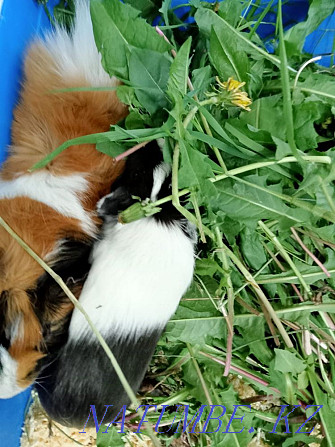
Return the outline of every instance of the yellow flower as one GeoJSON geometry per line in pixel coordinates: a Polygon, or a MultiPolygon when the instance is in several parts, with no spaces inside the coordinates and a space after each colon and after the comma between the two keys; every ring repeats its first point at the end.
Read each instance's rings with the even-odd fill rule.
{"type": "Polygon", "coordinates": [[[247,111],[249,111],[251,110],[249,106],[250,106],[252,102],[250,98],[248,96],[246,92],[238,92],[240,93],[235,93],[232,95],[231,102],[237,106],[247,111]]]}
{"type": "Polygon", "coordinates": [[[252,102],[247,93],[240,90],[245,84],[245,82],[240,82],[230,77],[227,81],[223,82],[216,76],[216,80],[218,85],[219,86],[214,88],[214,92],[208,93],[207,92],[207,96],[216,97],[217,99],[216,103],[220,103],[224,107],[231,105],[239,107],[247,111],[251,111],[250,106],[252,102]]]}
{"type": "Polygon", "coordinates": [[[242,88],[245,84],[245,82],[240,82],[236,80],[231,77],[225,82],[220,81],[219,77],[216,77],[216,80],[219,85],[222,89],[229,91],[227,92],[232,92],[230,91],[236,92],[242,88]]]}

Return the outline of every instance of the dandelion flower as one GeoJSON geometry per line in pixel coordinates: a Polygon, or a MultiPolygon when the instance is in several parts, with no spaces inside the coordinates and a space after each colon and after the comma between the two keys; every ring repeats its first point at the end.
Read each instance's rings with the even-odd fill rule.
{"type": "Polygon", "coordinates": [[[214,92],[207,93],[207,97],[208,96],[212,98],[213,103],[218,104],[225,108],[228,106],[236,106],[242,108],[243,110],[250,111],[250,106],[252,102],[247,93],[240,90],[245,84],[245,82],[241,82],[234,79],[231,76],[227,81],[223,82],[216,76],[216,79],[218,86],[214,88],[214,92]]]}

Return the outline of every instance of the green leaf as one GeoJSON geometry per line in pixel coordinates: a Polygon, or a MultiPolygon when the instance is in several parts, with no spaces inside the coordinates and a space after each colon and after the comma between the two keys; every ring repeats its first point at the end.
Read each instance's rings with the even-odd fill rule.
{"type": "Polygon", "coordinates": [[[141,17],[145,17],[154,13],[155,13],[156,9],[155,4],[150,0],[124,0],[124,3],[130,4],[132,7],[138,9],[141,13],[141,17]]]}
{"type": "Polygon", "coordinates": [[[272,136],[272,138],[277,147],[276,153],[275,156],[276,160],[279,160],[291,154],[291,149],[288,143],[274,136],[272,136]]]}
{"type": "Polygon", "coordinates": [[[252,150],[256,153],[262,155],[270,155],[272,151],[269,151],[263,146],[247,136],[246,134],[234,126],[235,125],[228,122],[227,122],[225,126],[225,129],[235,137],[237,138],[240,143],[244,145],[248,148],[252,150]]]}
{"type": "Polygon", "coordinates": [[[196,13],[195,16],[196,23],[198,24],[200,30],[205,36],[209,38],[211,31],[212,26],[216,25],[220,28],[222,28],[231,33],[231,38],[236,40],[236,43],[240,52],[241,51],[251,54],[257,58],[261,55],[276,65],[280,67],[280,60],[276,57],[271,55],[266,51],[256,45],[245,37],[245,33],[239,31],[235,29],[232,25],[209,9],[199,8],[196,13]]]}
{"type": "Polygon", "coordinates": [[[305,362],[298,358],[296,354],[288,351],[289,350],[275,349],[275,369],[283,373],[287,373],[298,374],[305,370],[307,366],[305,362]]]}
{"type": "Polygon", "coordinates": [[[121,85],[117,87],[117,95],[119,100],[123,103],[127,105],[135,105],[140,106],[140,105],[136,100],[135,95],[135,91],[133,87],[124,85],[121,85]]]}
{"type": "Polygon", "coordinates": [[[222,270],[218,263],[213,259],[211,258],[207,258],[205,259],[197,259],[196,262],[195,273],[199,275],[200,276],[205,276],[207,275],[212,277],[216,272],[222,272],[222,270]]]}
{"type": "Polygon", "coordinates": [[[252,409],[246,405],[246,406],[237,408],[236,415],[236,420],[232,420],[228,433],[224,433],[227,429],[228,424],[230,420],[234,409],[234,405],[237,405],[237,396],[231,386],[229,389],[224,391],[219,394],[220,399],[220,403],[226,407],[226,413],[224,417],[222,417],[223,422],[222,427],[213,437],[213,445],[216,447],[246,447],[254,435],[248,431],[254,424],[254,413],[252,409]]]}
{"type": "Polygon", "coordinates": [[[314,437],[310,435],[302,434],[296,433],[298,434],[295,434],[291,437],[285,440],[283,444],[282,443],[282,447],[291,447],[291,446],[295,447],[299,441],[304,443],[302,444],[306,446],[313,444],[314,442],[317,447],[319,447],[318,438],[314,437]]]}
{"type": "Polygon", "coordinates": [[[283,29],[282,14],[282,0],[278,0],[278,11],[277,26],[279,30],[279,46],[280,58],[281,62],[280,69],[281,80],[283,100],[283,110],[285,123],[286,127],[287,141],[290,146],[293,155],[298,158],[300,154],[298,153],[295,140],[294,127],[293,116],[292,97],[290,87],[290,82],[287,58],[286,49],[284,39],[283,29]]]}
{"type": "Polygon", "coordinates": [[[260,238],[258,233],[254,231],[251,231],[247,226],[240,234],[241,239],[240,246],[244,257],[249,265],[253,268],[257,270],[261,268],[265,264],[267,260],[263,246],[261,243],[260,238]]]}
{"type": "Polygon", "coordinates": [[[204,181],[214,176],[208,157],[197,150],[193,149],[191,146],[186,144],[186,142],[180,141],[181,164],[178,175],[179,179],[179,187],[182,188],[186,187],[195,186],[201,187],[204,181]]]}
{"type": "Polygon", "coordinates": [[[121,154],[126,151],[126,148],[122,145],[115,142],[109,141],[105,141],[103,142],[97,143],[96,148],[99,151],[111,157],[115,157],[121,154]]]}
{"type": "Polygon", "coordinates": [[[196,94],[201,98],[204,94],[209,88],[212,81],[212,69],[210,65],[206,65],[206,66],[196,69],[193,70],[192,75],[192,81],[194,89],[196,94]]]}
{"type": "Polygon", "coordinates": [[[259,187],[255,187],[241,183],[235,183],[228,179],[216,183],[219,195],[211,200],[210,203],[214,210],[222,212],[230,217],[242,222],[251,227],[256,227],[258,220],[271,218],[287,220],[292,222],[304,222],[307,218],[307,214],[302,210],[289,208],[279,197],[276,197],[276,193],[280,193],[281,189],[279,185],[267,185],[265,177],[254,175],[245,178],[249,183],[259,187]]]}
{"type": "Polygon", "coordinates": [[[272,135],[284,141],[286,140],[286,126],[284,120],[282,99],[281,95],[272,95],[274,96],[264,97],[254,101],[252,109],[250,112],[242,112],[240,116],[240,120],[245,123],[251,125],[256,129],[260,130],[264,130],[268,132],[272,135]]]}
{"type": "Polygon", "coordinates": [[[245,346],[247,340],[247,347],[248,354],[253,354],[258,360],[264,364],[268,364],[271,360],[273,356],[273,352],[271,350],[268,346],[265,339],[265,320],[258,321],[256,325],[254,319],[246,319],[242,321],[235,321],[235,325],[238,331],[243,337],[238,337],[235,341],[238,347],[245,346]]]}
{"type": "Polygon", "coordinates": [[[305,93],[318,96],[323,100],[331,104],[335,104],[335,79],[333,76],[318,74],[309,74],[303,82],[299,82],[296,88],[305,93]]]}
{"type": "Polygon", "coordinates": [[[320,416],[322,424],[326,437],[328,443],[328,447],[335,447],[335,436],[334,415],[334,411],[329,407],[330,399],[320,388],[317,382],[316,376],[314,370],[309,370],[308,375],[309,373],[310,382],[312,387],[314,398],[314,404],[319,405],[323,405],[320,411],[320,416]]]}
{"type": "Polygon", "coordinates": [[[217,311],[202,286],[194,283],[190,290],[186,294],[180,304],[175,315],[171,319],[167,326],[165,334],[170,341],[181,341],[196,344],[203,345],[207,337],[219,337],[225,334],[225,328],[226,324],[221,313],[217,311]],[[206,298],[200,300],[198,298],[206,298]]]}
{"type": "Polygon", "coordinates": [[[164,53],[170,49],[170,45],[162,38],[155,31],[145,20],[139,17],[139,11],[129,5],[123,3],[118,0],[105,0],[101,1],[93,0],[91,3],[91,12],[94,34],[98,50],[102,55],[102,63],[106,71],[111,75],[117,76],[124,80],[129,79],[128,66],[127,59],[134,48],[139,48],[164,53]]]}
{"type": "Polygon", "coordinates": [[[325,109],[325,105],[321,102],[315,101],[304,101],[303,103],[295,106],[293,106],[294,120],[294,129],[297,146],[300,150],[305,151],[313,148],[317,148],[318,144],[318,135],[315,129],[314,125],[316,121],[320,119],[325,109]]]}
{"type": "Polygon", "coordinates": [[[211,62],[217,70],[220,77],[224,81],[231,77],[241,82],[248,80],[249,65],[248,58],[245,52],[238,50],[238,46],[236,40],[226,28],[217,26],[213,26],[210,36],[210,56],[211,62]]]}
{"type": "Polygon", "coordinates": [[[313,231],[322,239],[329,242],[335,242],[335,224],[332,225],[319,227],[320,228],[314,228],[313,231]]]}
{"type": "Polygon", "coordinates": [[[150,114],[154,113],[158,110],[168,106],[168,100],[165,93],[167,86],[168,76],[170,65],[170,60],[165,55],[146,49],[134,49],[131,53],[129,59],[129,80],[135,91],[137,99],[143,107],[147,109],[150,114]]]}
{"type": "Polygon", "coordinates": [[[118,433],[117,429],[118,430],[120,430],[120,426],[114,427],[116,426],[113,426],[109,428],[107,433],[103,433],[104,430],[105,432],[105,428],[101,428],[99,431],[97,438],[97,447],[124,447],[125,445],[125,441],[123,441],[124,433],[118,433]]]}
{"type": "Polygon", "coordinates": [[[236,27],[236,26],[239,21],[241,17],[244,6],[243,2],[235,1],[237,0],[226,0],[223,2],[221,2],[219,8],[218,13],[220,17],[224,19],[233,26],[236,27]]]}
{"type": "Polygon", "coordinates": [[[184,43],[179,50],[176,56],[171,65],[170,71],[170,75],[168,83],[168,90],[170,94],[171,98],[173,98],[176,91],[177,92],[182,95],[186,95],[187,91],[187,82],[189,66],[189,57],[192,40],[190,36],[184,43]]]}
{"type": "MultiPolygon", "coordinates": [[[[247,150],[245,152],[241,152],[232,145],[227,143],[221,139],[218,139],[205,134],[203,132],[193,131],[189,131],[189,134],[194,137],[199,141],[203,141],[204,142],[211,146],[215,146],[224,152],[238,158],[245,159],[251,159],[253,154],[251,151],[247,150]]],[[[229,138],[228,136],[227,134],[227,138],[229,138]]]]}

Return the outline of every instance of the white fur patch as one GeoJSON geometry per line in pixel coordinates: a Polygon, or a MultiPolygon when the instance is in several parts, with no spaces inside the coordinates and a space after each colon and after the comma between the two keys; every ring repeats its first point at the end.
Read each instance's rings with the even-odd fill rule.
{"type": "Polygon", "coordinates": [[[171,166],[166,163],[162,163],[156,167],[153,172],[153,186],[150,198],[153,202],[157,200],[157,196],[165,180],[170,173],[171,171],[171,166]]]}
{"type": "MultiPolygon", "coordinates": [[[[152,218],[145,218],[126,225],[110,223],[105,230],[102,240],[96,244],[93,253],[93,263],[79,300],[99,330],[106,336],[112,332],[124,336],[130,334],[143,333],[155,328],[163,328],[176,309],[181,298],[191,283],[194,265],[194,251],[192,242],[182,231],[177,224],[168,226],[157,222],[152,218]]],[[[70,339],[76,340],[91,332],[83,316],[79,311],[75,310],[73,314],[70,326],[70,339]]]]}
{"type": "Polygon", "coordinates": [[[161,152],[163,152],[163,150],[165,142],[165,138],[159,138],[156,140],[158,145],[160,148],[161,152]]]}
{"type": "Polygon", "coordinates": [[[20,316],[16,318],[15,322],[11,324],[9,328],[8,329],[8,325],[5,329],[5,333],[7,339],[8,338],[11,342],[12,343],[17,340],[23,339],[24,335],[24,325],[22,324],[23,320],[22,315],[20,315],[20,316]]]}
{"type": "Polygon", "coordinates": [[[85,194],[89,186],[88,182],[82,175],[60,176],[56,176],[47,172],[38,172],[33,174],[23,175],[9,181],[0,180],[0,198],[13,198],[25,196],[45,204],[67,217],[78,219],[81,223],[82,228],[86,233],[90,234],[94,233],[95,226],[89,213],[84,210],[80,200],[80,195],[85,194]]]}
{"type": "Polygon", "coordinates": [[[8,352],[4,347],[0,346],[0,362],[1,366],[0,375],[0,398],[5,399],[10,398],[18,394],[23,391],[23,388],[19,387],[16,382],[17,374],[17,362],[10,356],[8,352]]]}
{"type": "Polygon", "coordinates": [[[96,47],[90,13],[89,0],[77,0],[76,5],[76,16],[74,21],[75,25],[70,36],[63,27],[57,26],[56,30],[46,35],[46,40],[45,45],[56,64],[58,73],[63,77],[70,80],[84,77],[89,84],[93,86],[113,86],[116,82],[116,78],[111,78],[104,70],[101,64],[101,57],[96,47]]]}

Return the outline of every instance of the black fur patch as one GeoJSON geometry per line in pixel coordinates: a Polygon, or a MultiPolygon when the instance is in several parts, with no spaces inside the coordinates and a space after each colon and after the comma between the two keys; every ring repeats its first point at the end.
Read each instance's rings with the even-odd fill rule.
{"type": "Polygon", "coordinates": [[[148,143],[147,145],[128,157],[125,169],[123,173],[112,186],[112,191],[116,190],[117,188],[122,187],[128,192],[130,196],[140,197],[143,201],[150,196],[153,185],[153,171],[163,160],[162,152],[157,142],[155,140],[148,143]]]}
{"type": "MultiPolygon", "coordinates": [[[[0,297],[0,345],[4,347],[6,349],[8,349],[10,345],[10,340],[8,337],[8,333],[6,333],[6,329],[8,329],[8,321],[6,321],[6,317],[8,310],[9,291],[5,290],[1,292],[0,297]]],[[[0,366],[1,368],[1,363],[0,366]]]]}
{"type": "MultiPolygon", "coordinates": [[[[52,354],[57,351],[67,341],[68,333],[68,327],[72,311],[61,321],[54,317],[61,306],[69,302],[69,299],[60,287],[47,272],[39,278],[37,286],[35,290],[29,292],[30,297],[35,309],[35,312],[42,325],[44,346],[42,347],[45,353],[52,354]]],[[[93,243],[93,240],[81,241],[70,239],[64,239],[61,244],[61,252],[57,255],[57,259],[52,263],[52,268],[64,281],[72,292],[78,295],[75,290],[81,290],[90,269],[90,255],[93,243]]],[[[50,358],[48,356],[45,360],[41,360],[38,367],[42,365],[44,361],[50,362],[50,358]]]]}
{"type": "MultiPolygon", "coordinates": [[[[41,377],[35,385],[43,406],[51,418],[67,426],[84,427],[90,411],[90,405],[95,405],[99,421],[105,412],[105,405],[112,405],[106,414],[105,421],[108,423],[115,418],[122,406],[130,402],[116,373],[111,364],[109,359],[97,340],[90,338],[82,338],[77,342],[69,341],[67,345],[60,350],[59,355],[51,365],[46,367],[41,373],[41,377]]],[[[117,341],[119,337],[115,334],[110,334],[106,339],[107,343],[115,356],[135,394],[139,388],[162,331],[156,330],[147,334],[117,341]]],[[[86,426],[93,426],[95,421],[91,418],[86,426]]]]}
{"type": "Polygon", "coordinates": [[[101,205],[98,209],[98,213],[100,217],[105,218],[108,216],[118,217],[117,216],[120,212],[131,206],[134,200],[130,194],[127,189],[121,186],[116,189],[110,196],[106,196],[103,201],[101,205]]]}
{"type": "MultiPolygon", "coordinates": [[[[154,171],[163,161],[163,154],[158,144],[155,140],[148,143],[147,145],[128,157],[124,172],[120,178],[114,183],[112,188],[113,196],[109,197],[104,200],[103,205],[99,211],[101,217],[115,216],[137,201],[131,197],[138,197],[143,200],[150,198],[154,181],[153,175],[154,171]]],[[[161,206],[161,211],[153,216],[156,221],[167,225],[186,220],[173,205],[171,201],[169,201],[161,206]]],[[[172,191],[171,181],[172,181],[170,173],[163,183],[161,188],[157,196],[158,199],[171,195],[172,191]]],[[[183,230],[187,236],[190,236],[184,226],[183,230]]]]}

